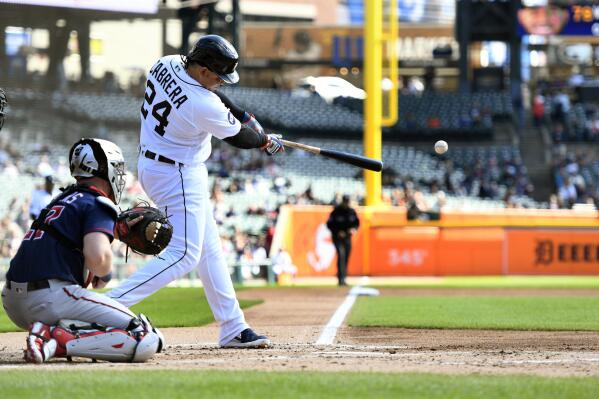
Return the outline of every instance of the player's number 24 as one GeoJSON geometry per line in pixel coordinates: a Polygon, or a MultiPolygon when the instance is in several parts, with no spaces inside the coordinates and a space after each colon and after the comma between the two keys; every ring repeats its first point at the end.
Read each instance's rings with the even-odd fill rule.
{"type": "MultiPolygon", "coordinates": [[[[164,100],[155,104],[152,108],[152,115],[158,123],[154,129],[155,132],[162,136],[165,134],[165,128],[169,123],[167,118],[170,113],[172,107],[168,101],[164,100]]],[[[152,82],[149,79],[147,82],[147,88],[144,95],[145,100],[141,107],[141,112],[145,120],[149,112],[144,106],[146,101],[149,106],[153,103],[156,93],[155,88],[152,82]]]]}

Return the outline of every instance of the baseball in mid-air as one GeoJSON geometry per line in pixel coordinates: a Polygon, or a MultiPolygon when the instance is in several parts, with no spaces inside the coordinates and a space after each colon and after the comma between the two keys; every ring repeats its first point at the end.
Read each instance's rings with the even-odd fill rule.
{"type": "Polygon", "coordinates": [[[435,152],[438,154],[443,154],[448,151],[448,146],[447,142],[443,140],[440,140],[436,142],[434,146],[435,152]]]}

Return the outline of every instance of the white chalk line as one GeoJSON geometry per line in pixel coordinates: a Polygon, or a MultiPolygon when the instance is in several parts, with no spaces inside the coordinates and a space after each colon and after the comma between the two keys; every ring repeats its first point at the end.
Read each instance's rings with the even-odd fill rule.
{"type": "Polygon", "coordinates": [[[369,288],[364,288],[361,286],[356,286],[351,289],[344,301],[335,312],[323,330],[319,338],[315,344],[318,345],[332,345],[336,336],[338,328],[341,326],[355,302],[357,296],[361,295],[370,296],[375,296],[379,294],[377,289],[369,288]]]}

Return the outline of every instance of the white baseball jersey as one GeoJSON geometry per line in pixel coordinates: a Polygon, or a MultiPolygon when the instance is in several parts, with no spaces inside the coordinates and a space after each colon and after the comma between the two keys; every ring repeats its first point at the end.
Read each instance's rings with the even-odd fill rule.
{"type": "Polygon", "coordinates": [[[141,110],[141,124],[140,143],[142,151],[149,151],[180,163],[176,164],[154,157],[140,156],[138,162],[138,178],[145,192],[159,208],[167,210],[173,229],[173,235],[168,246],[159,256],[152,259],[119,286],[106,294],[126,306],[131,306],[173,281],[196,269],[202,281],[205,294],[215,318],[220,324],[219,344],[225,345],[248,327],[236,297],[211,207],[207,170],[204,162],[210,156],[212,135],[222,139],[238,134],[241,128],[239,121],[230,113],[218,96],[203,87],[188,75],[179,56],[168,56],[160,59],[149,71],[144,101],[141,110]]]}
{"type": "Polygon", "coordinates": [[[236,135],[241,129],[240,123],[223,104],[219,97],[205,88],[187,74],[180,56],[170,55],[161,58],[151,69],[148,76],[144,100],[141,111],[141,128],[140,143],[142,150],[149,150],[186,165],[194,165],[205,162],[211,153],[211,135],[221,139],[236,135]]]}

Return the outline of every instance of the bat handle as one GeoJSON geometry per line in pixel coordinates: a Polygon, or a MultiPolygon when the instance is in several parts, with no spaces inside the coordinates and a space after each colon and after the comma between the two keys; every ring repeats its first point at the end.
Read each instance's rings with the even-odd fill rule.
{"type": "Polygon", "coordinates": [[[315,154],[319,154],[322,150],[320,148],[304,144],[291,141],[287,140],[281,139],[282,143],[287,147],[299,149],[315,154]]]}

